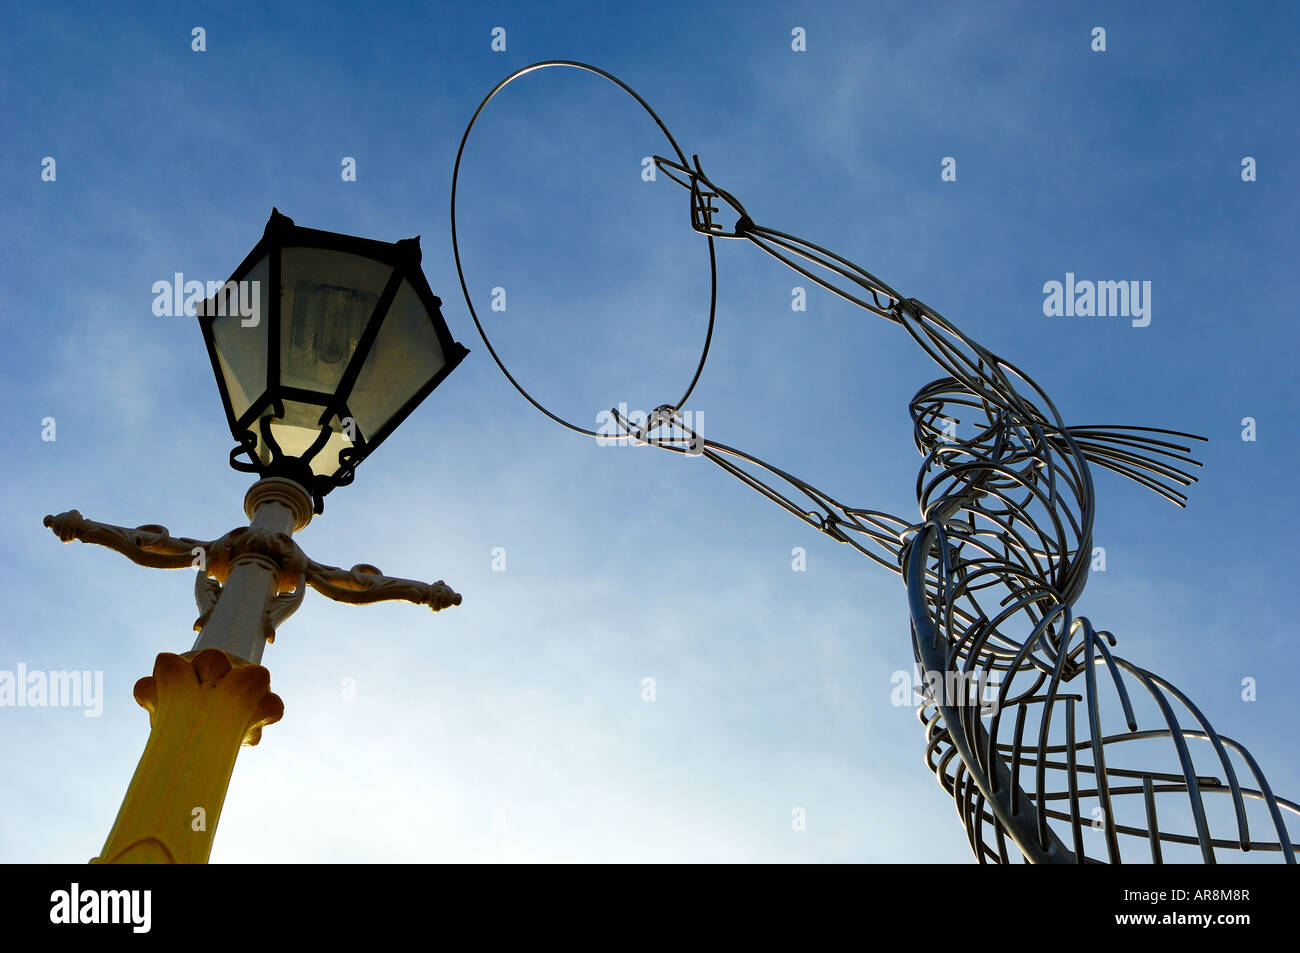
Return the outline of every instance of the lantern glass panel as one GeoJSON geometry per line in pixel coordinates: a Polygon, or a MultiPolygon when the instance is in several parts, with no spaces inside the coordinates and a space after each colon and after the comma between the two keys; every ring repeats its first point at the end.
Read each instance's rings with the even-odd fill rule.
{"type": "Polygon", "coordinates": [[[365,359],[355,385],[347,403],[362,436],[369,439],[389,422],[413,396],[444,368],[446,359],[430,314],[410,282],[403,280],[372,347],[365,359]]]}
{"type": "Polygon", "coordinates": [[[269,258],[263,257],[248,273],[233,294],[219,294],[217,300],[218,314],[212,321],[212,340],[234,417],[237,421],[268,388],[267,359],[269,284],[269,258]],[[253,312],[247,318],[241,312],[241,308],[253,312]]]}
{"type": "Polygon", "coordinates": [[[390,265],[356,255],[328,249],[288,247],[281,252],[281,385],[329,395],[335,392],[393,270],[390,265]]]}

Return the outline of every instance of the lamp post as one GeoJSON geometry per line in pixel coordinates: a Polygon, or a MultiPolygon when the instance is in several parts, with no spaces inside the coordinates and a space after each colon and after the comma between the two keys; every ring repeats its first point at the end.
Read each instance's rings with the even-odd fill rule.
{"type": "Polygon", "coordinates": [[[440,611],[462,599],[441,581],[430,584],[384,575],[373,565],[359,564],[346,571],[311,560],[291,537],[323,510],[324,495],[353,481],[355,469],[469,353],[453,339],[421,269],[418,238],[388,243],[300,227],[274,209],[264,235],[232,276],[200,309],[199,320],[236,447],[230,452],[231,467],[260,476],[243,502],[250,523],[211,541],[172,536],[158,524],[129,528],[87,520],[76,509],[43,520],[60,539],[104,545],[147,567],[196,570],[197,640],[186,654],[159,653],[152,674],[136,682],[134,697],[150,714],[150,735],[112,829],[95,863],[204,863],[207,859],[240,745],[259,743],[262,728],[280,719],[284,710],[260,658],[279,625],[300,605],[308,586],[333,600],[355,604],[402,599],[440,611]]]}

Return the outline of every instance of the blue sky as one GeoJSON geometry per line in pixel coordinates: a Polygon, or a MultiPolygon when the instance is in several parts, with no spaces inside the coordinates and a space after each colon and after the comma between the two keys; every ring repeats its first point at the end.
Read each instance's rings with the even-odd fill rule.
{"type": "MultiPolygon", "coordinates": [[[[465,604],[436,616],[405,603],[352,609],[311,594],[263,657],[287,715],[239,756],[212,861],[972,861],[951,801],[922,764],[922,730],[912,710],[891,705],[891,673],[912,666],[904,588],[899,579],[812,531],[703,460],[583,440],[538,414],[507,384],[474,331],[455,276],[448,213],[452,164],[464,125],[489,88],[517,67],[549,57],[590,61],[629,82],[757,221],[828,246],[928,304],[1039,381],[1069,422],[1166,426],[1209,436],[1186,512],[1101,471],[1096,538],[1108,553],[1077,608],[1119,638],[1119,653],[1173,680],[1225,734],[1250,746],[1278,794],[1298,796],[1291,506],[1281,503],[1295,467],[1297,87],[1293,6],[1189,4],[671,4],[642,7],[318,3],[276,6],[52,4],[11,10],[3,41],[3,397],[11,440],[1,488],[6,623],[0,627],[0,669],[103,671],[104,712],[0,707],[0,861],[84,861],[99,852],[149,731],[130,689],[159,652],[191,648],[191,575],[142,569],[102,547],[59,546],[40,518],[75,507],[94,519],[213,539],[240,523],[247,477],[226,467],[231,440],[194,319],[153,315],[151,285],[174,274],[223,280],[258,239],[273,204],[302,225],[390,240],[421,234],[425,272],[469,358],[361,469],[298,540],[316,560],[451,583],[465,604]],[[1152,282],[1152,323],[1043,314],[1043,284],[1077,277],[1152,282]],[[943,157],[956,159],[957,181],[940,181],[943,157]],[[357,159],[357,182],[339,176],[344,156],[357,159]],[[1090,49],[1093,27],[1106,28],[1106,52],[1090,49]],[[193,27],[206,29],[206,52],[191,50],[193,27]],[[1257,700],[1242,701],[1242,679],[1256,678],[1257,700]],[[806,30],[807,51],[791,50],[793,28],[806,30]]],[[[466,151],[460,235],[472,296],[504,358],[545,403],[593,428],[601,408],[675,402],[689,380],[704,332],[708,262],[677,185],[641,181],[641,158],[667,147],[634,103],[595,77],[549,71],[511,86],[485,113],[466,151]],[[506,289],[507,311],[490,311],[491,288],[506,289]]],[[[709,437],[772,461],[849,504],[914,517],[917,465],[906,404],[938,372],[900,330],[810,287],[806,312],[791,311],[791,289],[806,282],[746,244],[720,243],[718,321],[710,361],[690,403],[709,437]]]]}

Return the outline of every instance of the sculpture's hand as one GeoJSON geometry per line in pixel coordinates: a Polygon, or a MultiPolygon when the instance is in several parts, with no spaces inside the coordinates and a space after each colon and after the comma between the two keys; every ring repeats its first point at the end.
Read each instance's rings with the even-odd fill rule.
{"type": "Polygon", "coordinates": [[[693,156],[694,168],[687,168],[678,162],[655,155],[654,162],[671,179],[691,192],[691,225],[694,230],[709,237],[747,239],[800,274],[840,297],[873,313],[896,323],[902,322],[899,311],[903,299],[898,293],[872,274],[830,251],[799,237],[756,224],[739,200],[733,195],[713,183],[703,171],[698,156],[693,156]],[[735,214],[737,220],[729,229],[714,218],[725,207],[735,214]],[[720,198],[722,205],[714,204],[720,198]]]}
{"type": "Polygon", "coordinates": [[[745,238],[754,223],[740,202],[728,192],[713,184],[703,172],[697,155],[693,156],[694,168],[688,168],[675,161],[656,155],[654,159],[656,165],[671,179],[691,192],[691,218],[692,228],[701,234],[724,238],[745,238]],[[714,199],[721,199],[738,218],[729,230],[712,217],[720,212],[721,208],[713,204],[714,199]]]}

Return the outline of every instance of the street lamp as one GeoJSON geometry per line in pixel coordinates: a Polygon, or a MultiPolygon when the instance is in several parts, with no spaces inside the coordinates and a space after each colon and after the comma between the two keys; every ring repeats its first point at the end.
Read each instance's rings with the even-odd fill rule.
{"type": "Polygon", "coordinates": [[[419,238],[388,243],[301,227],[274,208],[263,237],[217,294],[204,303],[200,323],[231,431],[239,445],[231,454],[231,465],[239,470],[294,479],[312,492],[317,514],[324,494],[351,481],[356,467],[452,372],[469,351],[453,339],[420,267],[419,238]],[[236,295],[252,309],[232,307],[236,295]]]}
{"type": "Polygon", "coordinates": [[[269,671],[259,664],[264,647],[312,587],[333,600],[355,604],[401,599],[438,610],[461,603],[461,597],[441,581],[431,584],[384,575],[373,565],[357,564],[348,571],[309,559],[291,536],[323,510],[323,496],[353,479],[355,469],[469,353],[452,338],[421,269],[418,238],[388,243],[300,227],[274,209],[263,236],[232,276],[197,310],[231,433],[239,444],[229,455],[233,468],[260,475],[243,502],[250,522],[213,541],[174,537],[159,524],[129,528],[87,520],[76,509],[43,520],[60,539],[104,545],[150,568],[196,568],[197,639],[189,653],[159,653],[152,675],[136,682],[134,698],[150,712],[150,736],[104,848],[93,863],[206,863],[238,750],[259,743],[262,728],[281,719],[284,704],[269,688],[269,671]]]}

